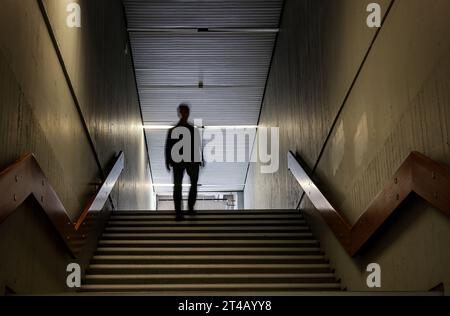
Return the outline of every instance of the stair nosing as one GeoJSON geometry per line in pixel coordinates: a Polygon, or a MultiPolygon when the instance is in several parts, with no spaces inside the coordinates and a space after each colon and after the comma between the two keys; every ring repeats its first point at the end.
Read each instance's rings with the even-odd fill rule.
{"type": "Polygon", "coordinates": [[[92,260],[110,260],[115,259],[122,260],[126,259],[130,260],[155,259],[204,259],[235,259],[233,260],[242,259],[306,259],[325,259],[325,256],[321,255],[230,255],[167,255],[95,255],[92,260]]]}
{"type": "Polygon", "coordinates": [[[313,263],[292,264],[278,263],[274,263],[268,264],[264,263],[250,264],[187,264],[181,263],[179,264],[90,264],[88,268],[103,269],[113,268],[115,269],[119,268],[128,269],[151,268],[205,268],[209,267],[220,268],[250,268],[254,267],[263,268],[273,268],[271,267],[279,268],[283,267],[288,268],[309,268],[313,267],[318,268],[326,268],[331,266],[327,263],[319,263],[321,264],[313,263]]]}
{"type": "Polygon", "coordinates": [[[320,247],[291,247],[275,248],[259,247],[260,248],[251,247],[253,248],[243,247],[238,248],[232,247],[212,248],[208,247],[194,247],[196,248],[188,247],[141,247],[137,248],[125,247],[99,247],[97,251],[161,251],[167,252],[171,251],[173,252],[180,251],[195,251],[201,252],[216,251],[223,251],[227,252],[238,251],[240,252],[245,251],[251,252],[262,251],[273,251],[277,252],[290,251],[310,251],[314,250],[316,251],[320,251],[320,247]]]}
{"type": "Polygon", "coordinates": [[[190,289],[188,288],[197,289],[220,288],[227,289],[234,288],[238,289],[243,288],[263,289],[278,288],[309,288],[313,289],[332,288],[341,288],[340,283],[308,283],[260,283],[242,284],[238,283],[232,284],[225,284],[221,283],[215,284],[119,284],[104,284],[86,285],[82,285],[81,289],[119,289],[176,289],[190,289]]]}
{"type": "Polygon", "coordinates": [[[86,274],[85,279],[97,280],[100,279],[134,279],[132,280],[141,279],[193,279],[226,278],[236,278],[243,279],[250,278],[254,279],[259,278],[325,278],[333,278],[336,276],[332,273],[328,273],[324,272],[325,273],[258,273],[254,274],[232,273],[227,274],[222,273],[200,274],[191,273],[193,274],[86,274]]]}
{"type": "Polygon", "coordinates": [[[199,244],[203,245],[210,244],[274,244],[319,244],[317,240],[250,240],[246,239],[234,240],[199,240],[193,239],[191,240],[181,239],[179,240],[100,240],[99,243],[101,245],[116,244],[137,244],[135,245],[144,244],[157,244],[155,245],[164,244],[199,244]]]}
{"type": "Polygon", "coordinates": [[[155,226],[141,227],[119,226],[109,227],[111,226],[105,228],[105,231],[112,231],[129,230],[133,231],[152,230],[165,230],[169,231],[192,230],[198,230],[213,231],[217,230],[238,231],[260,230],[263,231],[284,231],[289,230],[291,231],[306,230],[310,231],[308,226],[212,226],[208,227],[200,226],[175,226],[165,226],[159,227],[155,226]]]}

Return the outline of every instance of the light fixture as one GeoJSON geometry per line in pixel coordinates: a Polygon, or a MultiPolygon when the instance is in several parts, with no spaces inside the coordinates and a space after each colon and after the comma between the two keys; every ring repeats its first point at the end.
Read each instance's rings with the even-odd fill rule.
{"type": "MultiPolygon", "coordinates": [[[[198,184],[198,187],[203,187],[201,188],[210,187],[220,187],[224,186],[221,184],[198,184]]],[[[152,184],[153,187],[172,187],[175,185],[173,184],[152,184]]],[[[192,185],[190,184],[182,184],[183,187],[189,187],[192,185]]],[[[233,186],[246,186],[243,184],[236,184],[233,186]]]]}
{"type": "MultiPolygon", "coordinates": [[[[224,126],[226,125],[222,126],[203,126],[204,129],[217,129],[215,130],[222,129],[256,129],[259,127],[256,125],[232,125],[224,126]]],[[[162,125],[146,124],[142,127],[145,129],[154,130],[165,130],[175,127],[172,125],[162,125]]]]}
{"type": "MultiPolygon", "coordinates": [[[[152,184],[153,187],[172,187],[175,185],[173,184],[152,184]]],[[[190,187],[190,184],[184,184],[181,186],[186,187],[190,187]]]]}
{"type": "Polygon", "coordinates": [[[234,126],[206,126],[203,128],[208,129],[255,129],[259,126],[255,125],[236,125],[234,126]]]}
{"type": "Polygon", "coordinates": [[[152,125],[154,124],[147,125],[147,124],[143,126],[144,129],[155,130],[165,130],[175,127],[172,125],[152,125]]]}

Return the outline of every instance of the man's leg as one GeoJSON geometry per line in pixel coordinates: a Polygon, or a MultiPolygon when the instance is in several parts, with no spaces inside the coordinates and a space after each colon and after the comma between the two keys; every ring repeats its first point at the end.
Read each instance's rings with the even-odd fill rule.
{"type": "Polygon", "coordinates": [[[174,204],[175,210],[177,217],[182,217],[182,186],[183,179],[184,173],[184,168],[180,166],[174,166],[173,169],[174,189],[173,194],[174,204]]]}
{"type": "Polygon", "coordinates": [[[193,212],[197,197],[197,189],[199,174],[199,165],[197,164],[192,164],[187,167],[187,172],[190,178],[191,185],[189,195],[188,204],[189,208],[189,212],[193,212]]]}

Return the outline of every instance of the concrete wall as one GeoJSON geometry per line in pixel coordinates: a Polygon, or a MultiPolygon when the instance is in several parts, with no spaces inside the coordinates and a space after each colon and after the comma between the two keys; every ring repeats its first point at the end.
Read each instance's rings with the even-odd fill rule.
{"type": "MultiPolygon", "coordinates": [[[[450,71],[450,3],[445,0],[427,1],[411,0],[380,1],[385,15],[390,4],[393,4],[379,33],[366,26],[366,6],[370,1],[351,0],[329,1],[303,1],[287,0],[261,115],[260,126],[280,126],[280,171],[267,176],[260,173],[258,164],[251,165],[246,188],[246,207],[259,208],[297,208],[301,194],[300,188],[287,170],[286,153],[290,150],[298,154],[314,173],[314,177],[329,198],[353,224],[411,151],[416,150],[436,160],[450,165],[450,71]]],[[[344,285],[350,290],[368,290],[365,284],[367,263],[374,262],[381,264],[383,281],[381,290],[429,290],[442,281],[447,291],[450,287],[450,220],[418,199],[413,198],[363,252],[353,259],[349,258],[307,200],[302,201],[301,206],[344,285]]]]}
{"type": "MultiPolygon", "coordinates": [[[[94,185],[109,169],[114,158],[121,150],[125,152],[126,166],[123,174],[113,193],[113,205],[119,209],[146,209],[151,208],[150,173],[130,52],[125,50],[127,39],[124,17],[120,0],[79,1],[82,9],[82,27],[73,29],[66,26],[66,5],[72,1],[58,0],[43,0],[43,6],[47,14],[43,14],[37,0],[3,0],[0,16],[0,169],[4,168],[26,152],[33,152],[59,195],[71,218],[77,218],[87,198],[96,190],[94,185]],[[57,45],[52,40],[53,35],[57,45]]],[[[65,264],[71,260],[49,227],[48,219],[40,213],[33,201],[28,201],[23,207],[0,226],[0,257],[3,263],[7,257],[18,264],[2,265],[0,276],[0,294],[6,284],[18,293],[65,291],[65,264]]]]}

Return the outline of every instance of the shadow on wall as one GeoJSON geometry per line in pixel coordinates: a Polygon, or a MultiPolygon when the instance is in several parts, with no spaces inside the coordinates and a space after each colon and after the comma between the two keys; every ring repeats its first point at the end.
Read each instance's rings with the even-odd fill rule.
{"type": "Polygon", "coordinates": [[[70,291],[66,286],[66,265],[73,260],[68,253],[66,246],[43,211],[35,199],[31,197],[0,225],[0,257],[2,269],[0,269],[0,284],[2,291],[6,288],[6,294],[28,294],[61,293],[70,291]]]}

